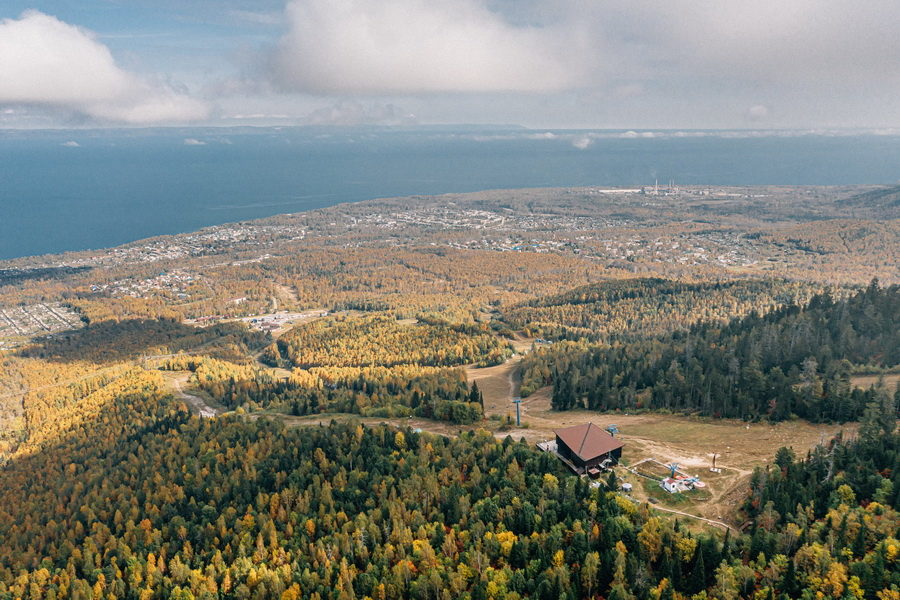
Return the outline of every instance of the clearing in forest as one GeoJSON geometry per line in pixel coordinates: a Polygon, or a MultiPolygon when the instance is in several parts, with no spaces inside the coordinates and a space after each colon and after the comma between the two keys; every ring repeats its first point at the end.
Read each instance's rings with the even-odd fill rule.
{"type": "MultiPolygon", "coordinates": [[[[703,494],[695,494],[695,501],[677,506],[681,510],[712,519],[730,521],[739,507],[735,500],[741,498],[754,468],[771,462],[777,449],[784,446],[793,448],[798,457],[804,456],[808,450],[842,432],[846,435],[856,435],[857,424],[814,424],[801,420],[776,423],[747,423],[736,420],[651,413],[638,414],[606,413],[582,410],[554,411],[550,409],[551,389],[544,388],[525,399],[522,405],[524,428],[514,428],[507,432],[497,432],[498,436],[511,435],[514,439],[524,438],[533,443],[553,438],[555,429],[591,422],[603,427],[613,423],[620,429],[618,436],[624,441],[623,464],[629,465],[650,457],[663,463],[677,463],[680,469],[699,476],[707,485],[703,494]],[[720,473],[710,473],[713,454],[717,455],[716,466],[722,468],[720,473]]],[[[634,498],[644,501],[651,497],[661,499],[666,492],[646,489],[640,478],[617,468],[616,473],[634,485],[634,498]]]]}

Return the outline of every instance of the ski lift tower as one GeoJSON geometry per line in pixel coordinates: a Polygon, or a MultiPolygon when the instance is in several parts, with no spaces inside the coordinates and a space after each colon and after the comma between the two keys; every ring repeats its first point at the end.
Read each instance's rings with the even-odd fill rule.
{"type": "Polygon", "coordinates": [[[520,407],[522,401],[522,397],[514,397],[512,401],[516,406],[516,426],[521,428],[520,407]]]}

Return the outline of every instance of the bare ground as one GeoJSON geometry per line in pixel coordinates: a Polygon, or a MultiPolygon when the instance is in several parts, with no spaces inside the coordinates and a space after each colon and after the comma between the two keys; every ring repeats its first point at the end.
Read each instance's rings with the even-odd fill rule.
{"type": "Polygon", "coordinates": [[[296,306],[299,301],[296,288],[281,284],[275,284],[274,288],[277,295],[285,305],[292,306],[296,306]]]}
{"type": "MultiPolygon", "coordinates": [[[[534,340],[518,333],[510,342],[517,353],[502,364],[489,367],[481,368],[470,366],[466,368],[467,380],[470,384],[476,382],[484,398],[485,416],[497,415],[504,417],[509,414],[515,415],[515,407],[512,403],[513,398],[518,396],[521,380],[520,364],[522,359],[522,355],[529,351],[534,340]]],[[[523,405],[529,400],[525,399],[523,405]]]]}
{"type": "Polygon", "coordinates": [[[203,418],[211,418],[221,414],[225,411],[219,406],[213,406],[211,400],[203,397],[197,393],[189,393],[184,390],[190,376],[190,372],[175,372],[165,374],[165,377],[171,386],[171,388],[176,397],[182,400],[199,416],[203,418]]]}

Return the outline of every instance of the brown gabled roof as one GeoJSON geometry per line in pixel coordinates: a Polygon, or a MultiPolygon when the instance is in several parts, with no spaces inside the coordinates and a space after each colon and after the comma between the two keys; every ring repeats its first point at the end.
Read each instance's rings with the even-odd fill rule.
{"type": "Polygon", "coordinates": [[[610,452],[624,446],[624,443],[614,437],[610,433],[591,423],[559,429],[554,432],[563,443],[583,461],[587,461],[610,452]]]}

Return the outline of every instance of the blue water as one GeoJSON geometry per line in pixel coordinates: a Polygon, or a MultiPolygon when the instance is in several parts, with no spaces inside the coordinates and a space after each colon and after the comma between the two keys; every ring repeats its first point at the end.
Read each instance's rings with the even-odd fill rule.
{"type": "Polygon", "coordinates": [[[595,185],[610,186],[652,184],[654,180],[684,184],[738,185],[761,184],[829,185],[874,183],[889,184],[900,182],[900,136],[849,136],[681,137],[664,134],[651,138],[620,138],[613,132],[597,132],[586,149],[575,147],[587,132],[556,131],[545,139],[535,139],[538,132],[518,129],[325,129],[233,129],[0,132],[0,259],[55,252],[107,247],[150,236],[190,231],[206,226],[328,206],[341,202],[402,195],[477,191],[482,189],[595,185]],[[205,145],[185,145],[188,138],[200,139],[205,145]]]}

